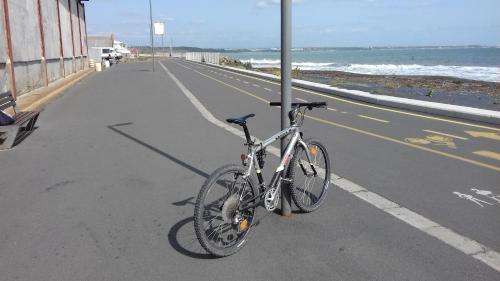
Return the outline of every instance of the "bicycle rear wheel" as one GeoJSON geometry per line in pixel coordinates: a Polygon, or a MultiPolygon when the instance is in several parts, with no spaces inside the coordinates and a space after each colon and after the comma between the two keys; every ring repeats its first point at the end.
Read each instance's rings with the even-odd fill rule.
{"type": "Polygon", "coordinates": [[[290,186],[291,194],[295,204],[304,212],[311,212],[317,209],[325,199],[330,182],[330,162],[328,153],[326,147],[316,139],[309,139],[304,141],[307,144],[312,163],[317,173],[315,176],[307,157],[306,152],[302,146],[298,145],[295,150],[293,158],[287,170],[287,178],[292,179],[290,186]]]}
{"type": "Polygon", "coordinates": [[[245,202],[257,195],[258,191],[255,184],[250,178],[243,178],[245,171],[241,166],[233,165],[228,165],[220,168],[213,173],[205,182],[200,191],[196,202],[194,216],[194,226],[196,235],[200,243],[206,251],[215,256],[221,257],[230,255],[235,253],[243,247],[246,243],[248,234],[254,220],[255,208],[251,208],[240,212],[238,209],[242,202],[245,202]]]}

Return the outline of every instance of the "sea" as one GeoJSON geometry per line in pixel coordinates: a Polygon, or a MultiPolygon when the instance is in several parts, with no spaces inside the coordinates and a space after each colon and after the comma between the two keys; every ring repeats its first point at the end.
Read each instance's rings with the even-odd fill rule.
{"type": "MultiPolygon", "coordinates": [[[[298,68],[302,70],[339,71],[363,74],[388,75],[411,75],[448,76],[466,79],[494,82],[500,82],[500,47],[379,47],[375,48],[303,48],[293,49],[292,54],[293,68],[298,68]]],[[[254,49],[256,50],[234,52],[227,54],[244,62],[250,62],[254,68],[280,67],[280,52],[276,49],[254,49]]]]}

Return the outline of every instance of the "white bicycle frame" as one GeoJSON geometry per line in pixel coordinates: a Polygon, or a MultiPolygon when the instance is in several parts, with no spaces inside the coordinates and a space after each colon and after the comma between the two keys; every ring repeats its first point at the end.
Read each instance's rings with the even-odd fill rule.
{"type": "Polygon", "coordinates": [[[284,170],[288,165],[292,157],[297,142],[306,152],[307,159],[313,172],[317,175],[316,169],[312,163],[307,144],[302,139],[300,127],[296,126],[292,126],[277,133],[271,137],[263,141],[262,143],[253,145],[249,148],[250,152],[247,156],[245,161],[248,168],[244,178],[250,177],[253,168],[255,168],[259,183],[261,187],[261,191],[270,188],[276,188],[276,193],[278,192],[281,180],[282,180],[284,170]],[[292,134],[292,137],[288,144],[282,157],[280,164],[276,170],[267,188],[266,189],[265,181],[263,177],[260,165],[257,157],[257,153],[273,143],[292,134]]]}

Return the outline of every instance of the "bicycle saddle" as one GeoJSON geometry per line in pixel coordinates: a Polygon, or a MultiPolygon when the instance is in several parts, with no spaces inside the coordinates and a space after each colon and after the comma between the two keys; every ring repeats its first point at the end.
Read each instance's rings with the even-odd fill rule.
{"type": "Polygon", "coordinates": [[[231,123],[237,124],[241,126],[246,125],[246,121],[247,119],[255,116],[255,114],[248,114],[248,115],[238,118],[232,118],[226,119],[226,122],[231,123]]]}

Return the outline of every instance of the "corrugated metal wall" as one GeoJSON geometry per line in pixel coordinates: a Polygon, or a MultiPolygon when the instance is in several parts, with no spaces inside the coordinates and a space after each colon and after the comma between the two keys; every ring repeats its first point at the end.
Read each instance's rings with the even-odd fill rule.
{"type": "Polygon", "coordinates": [[[87,68],[86,24],[85,20],[84,5],[77,0],[0,0],[0,89],[3,93],[8,90],[15,90],[16,95],[19,96],[34,89],[45,86],[49,83],[73,73],[80,71],[87,68]]]}

